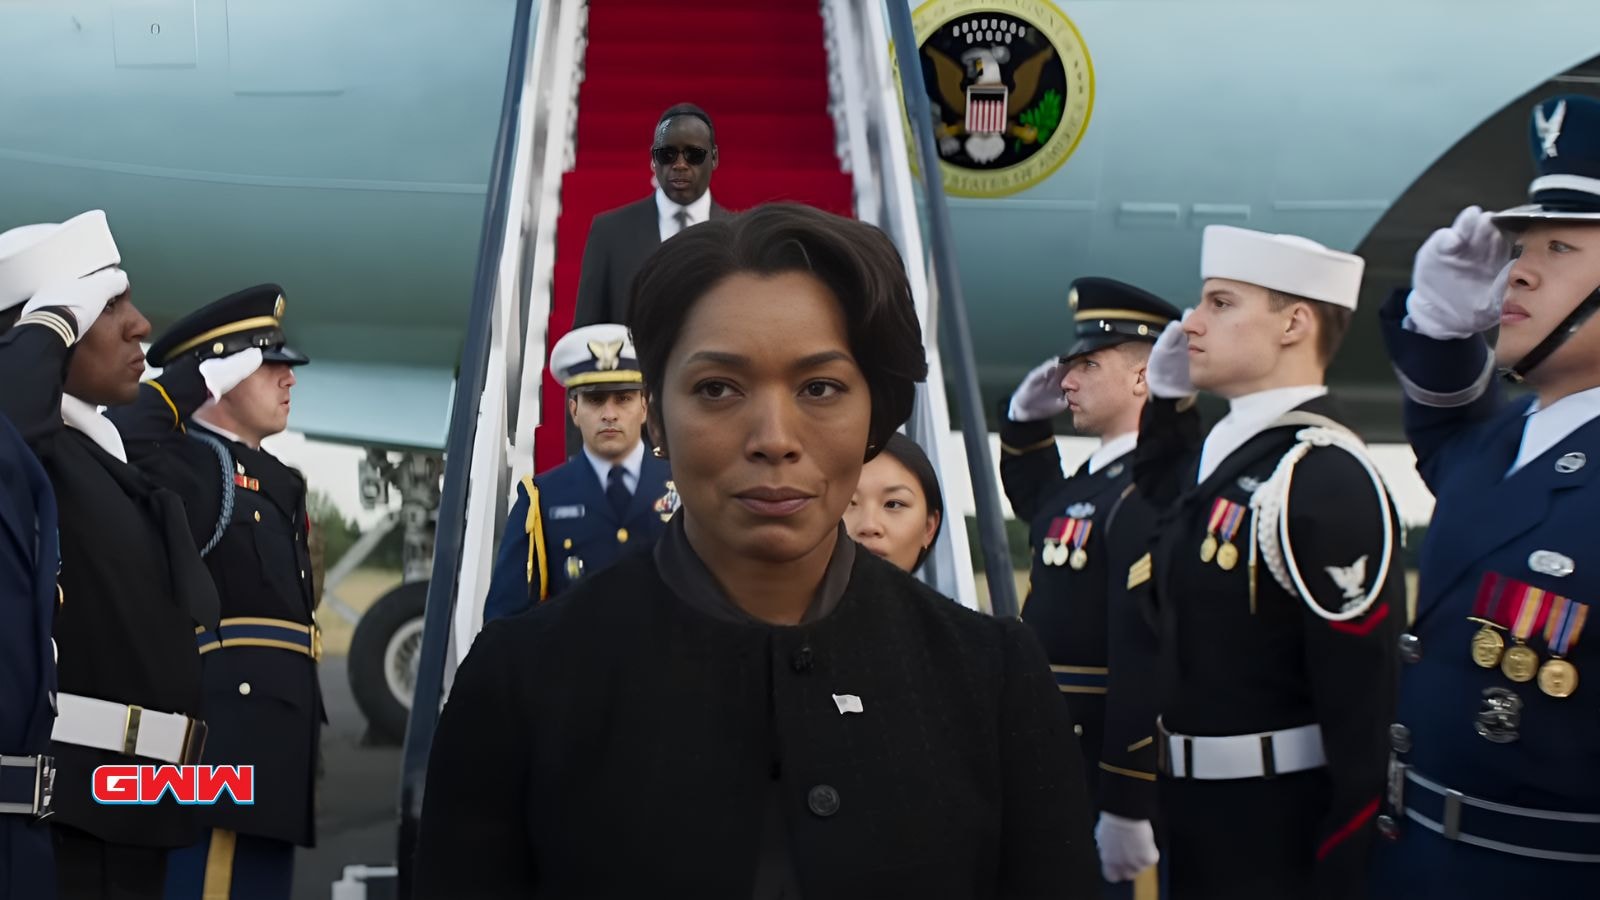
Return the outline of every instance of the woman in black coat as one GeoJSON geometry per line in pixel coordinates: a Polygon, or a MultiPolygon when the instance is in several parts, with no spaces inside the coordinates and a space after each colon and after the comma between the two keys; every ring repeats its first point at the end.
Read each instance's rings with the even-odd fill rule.
{"type": "Polygon", "coordinates": [[[417,858],[417,897],[470,897],[921,898],[1049,898],[1098,896],[1099,886],[1079,752],[1042,652],[1021,622],[988,618],[966,610],[850,541],[840,521],[864,465],[907,418],[927,364],[903,266],[893,244],[872,227],[803,207],[777,204],[686,230],[653,255],[637,277],[630,322],[649,399],[651,438],[671,461],[681,506],[654,551],[627,558],[525,615],[489,624],[460,668],[432,748],[417,858]]]}

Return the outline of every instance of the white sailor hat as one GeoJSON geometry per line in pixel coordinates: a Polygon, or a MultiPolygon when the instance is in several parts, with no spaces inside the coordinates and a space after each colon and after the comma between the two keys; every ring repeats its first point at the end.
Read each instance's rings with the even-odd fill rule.
{"type": "Polygon", "coordinates": [[[550,368],[554,377],[570,391],[597,391],[636,390],[642,388],[642,377],[634,347],[625,325],[604,323],[575,328],[557,341],[550,354],[550,368]]]}
{"type": "Polygon", "coordinates": [[[18,227],[0,234],[0,312],[27,301],[42,289],[52,284],[76,279],[120,263],[121,259],[102,210],[90,210],[59,224],[39,224],[18,227]]]}
{"type": "Polygon", "coordinates": [[[1203,232],[1201,274],[1203,279],[1219,278],[1242,282],[1351,309],[1356,309],[1364,265],[1362,257],[1333,250],[1311,240],[1294,235],[1272,234],[1229,226],[1210,225],[1203,232]]]}
{"type": "Polygon", "coordinates": [[[1534,220],[1574,221],[1600,221],[1600,100],[1580,95],[1562,95],[1543,100],[1533,108],[1529,134],[1536,175],[1529,187],[1530,203],[1494,214],[1493,219],[1498,225],[1515,229],[1534,220]]]}

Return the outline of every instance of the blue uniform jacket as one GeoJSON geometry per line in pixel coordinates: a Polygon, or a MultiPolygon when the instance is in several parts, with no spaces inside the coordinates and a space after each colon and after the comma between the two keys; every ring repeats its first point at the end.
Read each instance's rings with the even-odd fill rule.
{"type": "MultiPolygon", "coordinates": [[[[1394,754],[1387,808],[1396,838],[1382,855],[1373,897],[1591,896],[1600,873],[1600,651],[1600,550],[1600,419],[1591,420],[1507,478],[1520,446],[1530,400],[1506,402],[1494,372],[1492,352],[1483,337],[1438,341],[1404,330],[1406,291],[1393,296],[1380,313],[1387,346],[1406,393],[1405,424],[1423,478],[1438,501],[1421,556],[1416,620],[1403,642],[1398,723],[1391,733],[1394,754]],[[1564,698],[1547,693],[1540,677],[1515,681],[1493,653],[1475,659],[1474,638],[1485,626],[1472,618],[1488,576],[1491,591],[1526,593],[1529,586],[1589,607],[1588,626],[1564,656],[1579,675],[1576,689],[1564,698]],[[1471,799],[1555,813],[1556,819],[1487,809],[1471,799]],[[1485,842],[1555,855],[1525,856],[1485,842]],[[1459,805],[1445,800],[1445,789],[1465,795],[1459,805]],[[1589,855],[1591,864],[1563,858],[1563,854],[1589,855]]],[[[1553,656],[1542,620],[1525,641],[1543,667],[1553,656]]],[[[1503,629],[1493,629],[1508,649],[1517,641],[1503,629]]]]}
{"type": "Polygon", "coordinates": [[[561,592],[586,575],[602,570],[633,549],[651,547],[678,506],[668,463],[647,453],[642,462],[638,484],[626,515],[619,520],[613,512],[599,480],[586,456],[580,455],[532,480],[540,497],[538,507],[532,518],[526,482],[518,488],[518,497],[509,516],[494,567],[484,613],[485,622],[519,613],[561,592]],[[536,534],[543,536],[530,554],[530,538],[536,534]]]}
{"type": "MultiPolygon", "coordinates": [[[[56,502],[44,469],[8,419],[0,414],[0,754],[11,756],[48,755],[54,717],[51,696],[56,687],[51,635],[57,597],[56,578],[59,561],[56,502]]],[[[0,813],[0,898],[54,897],[55,885],[48,826],[30,815],[0,813]]],[[[32,772],[10,766],[0,773],[0,802],[22,802],[34,780],[32,772]]]]}

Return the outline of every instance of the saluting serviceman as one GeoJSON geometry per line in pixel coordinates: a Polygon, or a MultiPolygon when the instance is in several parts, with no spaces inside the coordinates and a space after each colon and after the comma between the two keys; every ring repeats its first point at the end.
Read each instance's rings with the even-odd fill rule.
{"type": "Polygon", "coordinates": [[[1130,588],[1151,580],[1160,615],[1165,680],[1157,739],[1172,891],[1175,897],[1363,897],[1383,780],[1405,589],[1398,521],[1389,495],[1359,438],[1341,421],[1325,385],[1325,373],[1354,313],[1364,265],[1361,259],[1297,237],[1212,225],[1203,232],[1201,304],[1164,332],[1148,363],[1151,394],[1138,447],[1136,478],[1143,496],[1164,507],[1149,557],[1129,571],[1130,588]],[[1199,389],[1227,398],[1231,409],[1196,449],[1172,423],[1199,389]]]}
{"type": "Polygon", "coordinates": [[[97,405],[121,405],[137,398],[149,324],[131,303],[128,278],[102,211],[92,211],[58,225],[33,225],[0,235],[0,304],[23,304],[20,318],[0,340],[0,409],[16,426],[48,472],[58,505],[61,567],[54,636],[59,651],[57,709],[50,748],[56,762],[53,829],[59,896],[73,898],[161,898],[169,849],[192,844],[197,834],[192,808],[175,803],[103,805],[92,799],[93,771],[100,765],[195,764],[204,738],[200,660],[194,646],[194,627],[217,627],[217,595],[187,527],[182,501],[131,465],[116,427],[97,411],[97,405]]]}
{"type": "Polygon", "coordinates": [[[1426,241],[1415,259],[1412,291],[1397,293],[1381,312],[1385,338],[1406,395],[1405,422],[1421,474],[1438,501],[1422,553],[1416,620],[1399,645],[1403,663],[1388,796],[1380,827],[1395,843],[1383,842],[1372,897],[1397,898],[1593,896],[1600,879],[1600,682],[1591,611],[1600,600],[1600,478],[1600,328],[1591,318],[1600,307],[1600,101],[1563,95],[1536,105],[1530,134],[1537,175],[1531,186],[1531,204],[1492,215],[1472,207],[1426,241]],[[1506,402],[1495,369],[1535,390],[1535,397],[1506,402]],[[1499,338],[1492,350],[1484,334],[1498,326],[1499,338]]]}
{"type": "MultiPolygon", "coordinates": [[[[1003,485],[1016,516],[1030,522],[1031,574],[1021,617],[1034,627],[1049,658],[1059,688],[1071,711],[1094,797],[1107,778],[1133,783],[1103,787],[1118,793],[1154,794],[1154,765],[1133,761],[1125,743],[1105,760],[1108,677],[1109,596],[1122,592],[1131,557],[1112,566],[1110,528],[1114,521],[1126,526],[1142,517],[1124,507],[1142,503],[1133,494],[1132,456],[1148,391],[1145,372],[1151,345],[1166,326],[1180,318],[1175,306],[1141,289],[1105,277],[1076,279],[1067,294],[1075,317],[1076,341],[1066,353],[1037,367],[1012,396],[1001,428],[1003,485]],[[1075,431],[1102,439],[1100,445],[1072,478],[1065,477],[1049,418],[1070,410],[1075,431]]],[[[1101,830],[1104,877],[1115,882],[1126,881],[1158,861],[1149,814],[1131,818],[1105,811],[1101,830]]],[[[1140,682],[1152,669],[1153,659],[1130,653],[1124,659],[1135,671],[1118,683],[1128,692],[1150,694],[1154,686],[1140,682]]],[[[1129,547],[1147,544],[1149,532],[1137,527],[1125,540],[1129,547]]],[[[1153,734],[1154,710],[1145,702],[1148,718],[1143,737],[1153,734]]],[[[1154,758],[1150,743],[1139,749],[1154,758]]]]}
{"type": "Polygon", "coordinates": [[[582,433],[583,453],[538,477],[524,477],[501,541],[485,606],[485,622],[521,612],[563,591],[582,578],[612,564],[626,552],[653,545],[679,504],[668,464],[656,451],[647,453],[642,434],[647,413],[638,361],[625,326],[599,323],[575,329],[557,341],[550,354],[552,374],[568,389],[568,414],[582,433]]]}
{"type": "Polygon", "coordinates": [[[262,440],[287,428],[295,368],[309,360],[286,344],[282,324],[286,302],[281,287],[266,283],[232,294],[187,315],[152,343],[146,359],[163,373],[142,385],[137,403],[110,411],[133,460],[154,479],[183,497],[195,546],[200,549],[221,598],[220,627],[195,630],[194,641],[203,662],[209,730],[203,761],[210,765],[253,765],[257,790],[252,804],[239,806],[228,800],[198,810],[208,830],[198,842],[171,855],[167,880],[167,898],[287,898],[291,890],[295,846],[314,846],[314,793],[322,709],[317,670],[321,639],[315,623],[304,478],[261,447],[262,440]]]}
{"type": "MultiPolygon", "coordinates": [[[[41,817],[49,814],[54,769],[49,747],[54,715],[55,667],[51,634],[57,602],[56,577],[59,564],[56,504],[48,479],[40,463],[5,416],[0,414],[0,900],[31,900],[55,897],[55,881],[49,829],[41,817]]],[[[19,312],[13,295],[10,310],[0,309],[0,333],[8,328],[19,312]]]]}

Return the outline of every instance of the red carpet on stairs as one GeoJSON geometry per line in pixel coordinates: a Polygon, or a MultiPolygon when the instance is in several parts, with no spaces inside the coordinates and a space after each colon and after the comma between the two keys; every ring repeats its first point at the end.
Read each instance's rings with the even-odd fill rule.
{"type": "MultiPolygon", "coordinates": [[[[715,123],[721,163],[712,180],[712,195],[724,207],[740,211],[770,200],[796,200],[844,215],[853,215],[850,176],[840,171],[832,120],[828,113],[827,61],[817,0],[687,0],[669,4],[654,0],[590,0],[585,78],[578,100],[576,165],[563,179],[547,349],[571,328],[584,244],[594,216],[651,194],[649,143],[660,112],[678,101],[703,106],[715,123]]],[[[544,472],[565,460],[565,391],[545,370],[541,400],[545,421],[535,433],[535,471],[544,472]]]]}

